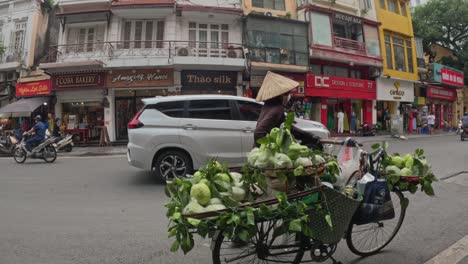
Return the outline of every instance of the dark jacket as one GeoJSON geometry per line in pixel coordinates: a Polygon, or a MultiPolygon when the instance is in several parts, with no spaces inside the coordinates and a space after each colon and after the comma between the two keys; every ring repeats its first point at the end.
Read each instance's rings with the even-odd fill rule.
{"type": "MultiPolygon", "coordinates": [[[[282,104],[282,97],[276,97],[265,102],[258,119],[256,128],[254,134],[255,146],[259,146],[257,140],[262,138],[266,136],[274,127],[279,127],[285,120],[285,110],[282,104]]],[[[315,149],[319,148],[319,149],[323,148],[319,142],[320,138],[312,135],[298,128],[293,125],[291,131],[291,132],[295,138],[301,140],[303,145],[308,145],[315,149]]]]}

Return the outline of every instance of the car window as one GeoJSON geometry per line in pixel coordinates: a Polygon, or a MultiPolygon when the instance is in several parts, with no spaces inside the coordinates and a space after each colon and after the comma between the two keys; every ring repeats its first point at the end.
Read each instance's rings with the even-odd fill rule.
{"type": "Polygon", "coordinates": [[[262,105],[257,103],[246,101],[238,100],[237,103],[239,108],[240,118],[241,120],[248,121],[257,121],[259,117],[261,111],[262,105]]]}
{"type": "Polygon", "coordinates": [[[189,118],[204,119],[232,120],[231,109],[230,105],[228,100],[192,100],[189,104],[188,114],[189,112],[189,118]]]}
{"type": "Polygon", "coordinates": [[[146,109],[155,109],[168,116],[176,118],[180,118],[184,117],[184,107],[185,101],[171,101],[169,102],[161,102],[156,104],[150,105],[147,106],[146,109]]]}

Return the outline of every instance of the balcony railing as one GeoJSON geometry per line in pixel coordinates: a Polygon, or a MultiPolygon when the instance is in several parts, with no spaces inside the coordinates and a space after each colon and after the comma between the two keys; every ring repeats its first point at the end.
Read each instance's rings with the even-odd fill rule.
{"type": "Polygon", "coordinates": [[[231,59],[244,58],[241,44],[213,42],[177,41],[119,41],[117,42],[100,42],[73,44],[54,46],[50,48],[48,62],[60,62],[83,59],[91,59],[110,60],[124,58],[163,58],[186,57],[224,58],[231,59]]]}
{"type": "Polygon", "coordinates": [[[15,62],[22,63],[25,57],[25,53],[23,49],[12,47],[2,47],[4,48],[0,48],[0,53],[3,55],[0,55],[0,63],[10,63],[15,62]]]}
{"type": "Polygon", "coordinates": [[[336,47],[338,47],[353,50],[361,52],[366,52],[366,47],[364,42],[361,42],[349,39],[338,37],[334,37],[334,42],[336,47]]]}
{"type": "Polygon", "coordinates": [[[309,57],[307,52],[299,52],[286,49],[272,48],[249,48],[249,59],[254,62],[263,62],[277,64],[281,64],[303,66],[307,66],[308,64],[309,57]]]}

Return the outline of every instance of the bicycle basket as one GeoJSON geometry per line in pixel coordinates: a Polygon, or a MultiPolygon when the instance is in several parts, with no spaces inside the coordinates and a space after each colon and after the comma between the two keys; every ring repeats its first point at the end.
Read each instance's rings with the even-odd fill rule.
{"type": "Polygon", "coordinates": [[[362,196],[358,199],[353,199],[339,192],[329,188],[324,188],[322,195],[324,196],[322,200],[326,203],[322,207],[323,212],[318,212],[314,210],[310,210],[310,224],[313,234],[313,238],[325,244],[337,243],[343,236],[348,227],[351,220],[362,200],[362,196]],[[332,229],[327,223],[323,214],[327,212],[327,206],[331,217],[332,225],[332,229]]]}

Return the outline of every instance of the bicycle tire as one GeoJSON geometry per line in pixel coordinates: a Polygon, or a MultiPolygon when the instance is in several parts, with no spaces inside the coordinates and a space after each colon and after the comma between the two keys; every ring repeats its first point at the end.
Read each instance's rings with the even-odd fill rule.
{"type": "MultiPolygon", "coordinates": [[[[377,253],[387,246],[394,238],[400,229],[405,217],[406,212],[406,208],[401,207],[401,202],[405,198],[399,189],[395,189],[391,192],[396,194],[399,199],[400,208],[401,208],[400,215],[397,223],[390,236],[384,243],[370,250],[366,251],[358,248],[355,244],[353,240],[353,228],[357,226],[351,222],[348,229],[346,235],[346,239],[347,245],[351,252],[357,255],[364,257],[372,255],[377,253]]],[[[394,203],[395,205],[395,200],[394,203]]]]}

